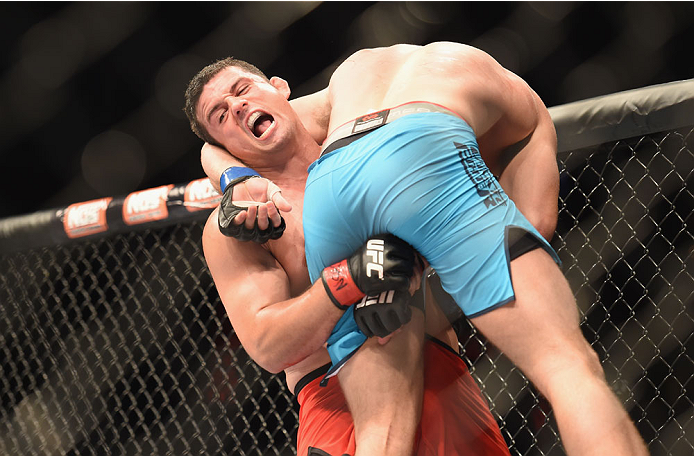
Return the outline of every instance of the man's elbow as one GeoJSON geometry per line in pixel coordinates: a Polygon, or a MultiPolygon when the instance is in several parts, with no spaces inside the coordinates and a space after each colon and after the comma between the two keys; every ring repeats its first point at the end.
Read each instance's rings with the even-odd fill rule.
{"type": "Polygon", "coordinates": [[[264,358],[255,361],[259,366],[265,370],[273,374],[277,374],[283,371],[286,367],[280,363],[275,360],[268,358],[264,358]]]}
{"type": "Polygon", "coordinates": [[[549,208],[539,211],[534,211],[530,214],[527,214],[526,217],[528,220],[547,241],[551,241],[555,233],[557,224],[558,213],[558,209],[549,208]]]}
{"type": "Polygon", "coordinates": [[[277,355],[277,350],[270,350],[259,347],[250,347],[244,346],[245,350],[260,367],[269,372],[275,374],[279,373],[289,366],[277,355]]]}
{"type": "Polygon", "coordinates": [[[301,350],[295,351],[286,343],[282,342],[287,340],[284,338],[277,340],[269,336],[270,331],[262,331],[263,336],[257,338],[247,343],[242,343],[246,351],[257,364],[264,369],[274,374],[278,373],[295,364],[301,360],[302,355],[301,350]]]}

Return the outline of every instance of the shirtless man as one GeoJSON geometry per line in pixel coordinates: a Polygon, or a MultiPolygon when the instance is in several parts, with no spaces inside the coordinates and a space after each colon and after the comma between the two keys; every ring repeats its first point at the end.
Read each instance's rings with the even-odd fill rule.
{"type": "MultiPolygon", "coordinates": [[[[427,300],[426,323],[420,311],[415,311],[412,320],[385,345],[375,339],[368,342],[348,367],[370,380],[350,389],[364,406],[348,409],[338,381],[331,379],[326,388],[318,385],[331,361],[324,346],[332,329],[343,313],[332,304],[322,285],[310,287],[303,248],[301,212],[306,171],[299,175],[271,175],[284,191],[274,197],[280,209],[292,211],[285,215],[287,228],[280,239],[261,244],[237,241],[220,234],[217,210],[212,213],[204,229],[203,242],[206,259],[221,298],[239,338],[249,354],[262,367],[272,372],[285,371],[288,388],[296,394],[301,405],[298,438],[298,454],[333,454],[398,455],[413,454],[442,456],[472,454],[495,456],[510,455],[505,442],[483,396],[457,352],[458,343],[455,333],[439,308],[433,305],[430,293],[427,300]],[[440,425],[441,421],[455,423],[455,432],[440,425]],[[425,343],[423,337],[423,325],[429,338],[425,343]]],[[[229,166],[240,165],[225,150],[207,145],[203,149],[203,166],[213,182],[218,185],[220,174],[229,166]]],[[[291,101],[292,107],[299,116],[308,119],[309,128],[317,132],[310,96],[291,101]]],[[[266,229],[268,208],[276,226],[280,224],[275,204],[260,205],[259,225],[266,229]]],[[[267,187],[260,179],[253,179],[237,186],[237,190],[259,190],[265,196],[267,187]]],[[[312,143],[316,158],[325,132],[312,143]]],[[[240,196],[240,199],[258,199],[257,194],[240,196]]],[[[254,220],[257,207],[252,206],[249,212],[254,220]]]]}
{"type": "MultiPolygon", "coordinates": [[[[325,155],[312,169],[308,178],[304,214],[307,253],[312,279],[318,279],[322,267],[350,253],[371,234],[384,226],[416,247],[441,274],[442,281],[481,332],[517,364],[552,404],[567,454],[646,454],[646,449],[632,423],[606,383],[597,357],[583,337],[578,326],[578,315],[572,295],[545,242],[489,178],[476,153],[478,143],[490,168],[507,191],[524,202],[543,198],[536,191],[548,186],[527,179],[547,164],[547,155],[555,152],[555,140],[550,118],[538,97],[520,79],[500,67],[490,56],[467,46],[450,43],[436,43],[423,47],[400,45],[392,48],[358,51],[334,72],[329,88],[310,97],[316,120],[304,128],[288,103],[289,87],[278,77],[268,81],[235,68],[224,70],[208,81],[196,106],[200,121],[216,142],[291,194],[292,179],[306,177],[306,168],[317,156],[315,140],[327,131],[326,148],[380,117],[385,126],[368,133],[365,138],[325,155]],[[518,225],[538,247],[513,258],[504,275],[494,271],[499,282],[509,282],[485,305],[472,293],[475,283],[456,288],[456,281],[467,273],[455,269],[455,263],[468,260],[465,252],[452,258],[438,254],[448,246],[429,245],[428,241],[440,242],[449,228],[459,237],[464,214],[479,207],[509,209],[496,218],[504,224],[518,225]],[[390,225],[358,211],[365,207],[363,198],[351,207],[352,197],[334,198],[337,193],[372,184],[378,178],[362,179],[352,170],[374,165],[392,145],[398,127],[407,141],[431,141],[415,155],[387,156],[377,164],[381,180],[420,187],[414,193],[402,192],[404,199],[374,202],[369,209],[390,210],[390,225]],[[421,209],[438,208],[436,201],[420,202],[419,197],[440,190],[427,186],[439,178],[468,173],[470,177],[463,185],[475,192],[479,201],[463,201],[468,207],[455,209],[449,219],[423,220],[421,209]],[[428,132],[448,133],[453,157],[442,158],[440,164],[430,152],[442,153],[442,145],[428,132]],[[338,171],[349,171],[349,187],[324,189],[321,181],[339,184],[339,179],[330,179],[338,171]],[[409,112],[397,106],[424,100],[426,105],[410,105],[424,110],[409,112]],[[426,236],[407,234],[422,226],[434,231],[426,236]],[[328,223],[319,229],[309,226],[316,217],[328,223]],[[521,151],[509,161],[504,152],[514,148],[521,151]],[[369,152],[359,157],[357,144],[369,152]],[[391,123],[390,111],[400,118],[391,123]],[[333,198],[327,207],[322,196],[333,198]],[[323,128],[325,118],[330,118],[327,130],[323,128]]],[[[446,208],[468,197],[443,184],[446,208]]],[[[506,247],[508,234],[503,229],[493,240],[492,250],[506,247]]],[[[346,378],[357,373],[349,361],[341,373],[346,378]]],[[[363,192],[368,197],[391,188],[380,187],[363,192]]],[[[486,247],[487,241],[472,247],[486,247]]],[[[349,317],[340,322],[349,325],[349,317]]]]}

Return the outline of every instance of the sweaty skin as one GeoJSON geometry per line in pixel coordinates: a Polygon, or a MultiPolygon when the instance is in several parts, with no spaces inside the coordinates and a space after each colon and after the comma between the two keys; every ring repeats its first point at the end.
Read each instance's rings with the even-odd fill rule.
{"type": "MultiPolygon", "coordinates": [[[[263,98],[270,88],[245,87],[257,77],[247,75],[235,68],[229,68],[211,81],[210,89],[203,92],[199,110],[204,113],[220,104],[218,100],[238,81],[239,99],[217,109],[211,117],[220,116],[225,119],[221,123],[211,122],[207,130],[238,157],[244,157],[243,163],[235,163],[226,151],[209,145],[203,149],[203,166],[216,186],[221,171],[234,164],[250,166],[279,185],[283,196],[293,209],[290,213],[283,211],[288,227],[282,238],[264,245],[288,275],[290,295],[295,296],[309,286],[302,249],[301,214],[304,182],[308,165],[320,154],[316,143],[330,143],[329,131],[365,113],[380,110],[414,100],[424,100],[440,104],[458,113],[476,131],[482,157],[521,210],[546,238],[551,238],[556,221],[558,182],[555,153],[556,140],[552,123],[539,97],[518,77],[504,69],[486,54],[472,47],[451,43],[437,43],[425,47],[404,45],[358,51],[337,68],[327,89],[291,102],[289,111],[276,96],[263,98]],[[514,185],[516,180],[502,167],[508,164],[507,149],[523,140],[527,141],[511,163],[514,168],[535,167],[534,179],[541,181],[531,188],[514,185]],[[288,163],[278,164],[286,155],[276,144],[285,144],[298,128],[292,123],[298,117],[303,122],[303,153],[294,155],[288,163]],[[269,132],[258,141],[245,123],[249,113],[258,110],[269,113],[274,120],[269,132]],[[471,108],[482,104],[491,107],[481,112],[471,108]],[[505,90],[488,90],[493,85],[502,85],[505,90]],[[295,268],[296,258],[301,258],[301,268],[295,268]],[[272,160],[266,160],[269,154],[276,154],[272,160]],[[488,84],[491,78],[499,84],[488,84]],[[376,67],[378,71],[363,70],[376,67]]],[[[290,366],[278,366],[287,369],[287,380],[291,383],[326,361],[322,348],[298,364],[292,355],[290,366]]],[[[259,220],[264,220],[266,212],[273,212],[275,205],[269,204],[260,208],[259,220]]],[[[289,88],[273,77],[272,82],[287,94],[289,88]]],[[[294,353],[305,353],[290,344],[286,351],[294,353]]],[[[261,180],[249,180],[248,185],[262,185],[261,180]]],[[[252,212],[248,219],[256,219],[252,212]]]]}
{"type": "MultiPolygon", "coordinates": [[[[269,242],[261,247],[241,243],[225,249],[238,249],[243,258],[276,266],[276,273],[262,280],[267,283],[279,282],[263,301],[267,303],[283,302],[309,288],[303,249],[301,222],[303,188],[308,166],[320,153],[317,143],[330,143],[329,132],[360,115],[416,100],[424,100],[440,104],[456,112],[471,125],[477,135],[481,153],[486,163],[521,210],[546,238],[552,238],[556,221],[558,182],[555,153],[556,138],[551,120],[539,97],[518,77],[504,69],[485,53],[471,47],[453,43],[436,43],[425,47],[404,45],[358,51],[336,69],[326,90],[286,103],[290,90],[284,81],[272,77],[271,85],[236,68],[228,68],[211,80],[200,99],[198,116],[211,120],[207,125],[209,133],[243,162],[236,162],[222,149],[207,145],[203,150],[203,167],[216,186],[221,172],[234,164],[251,167],[280,186],[283,196],[294,210],[283,213],[288,228],[280,240],[269,242]],[[257,138],[246,122],[256,110],[272,115],[272,124],[261,138],[257,138]],[[516,170],[533,167],[534,186],[516,186],[518,172],[509,172],[511,167],[516,170]],[[523,147],[509,160],[507,150],[525,140],[523,147]],[[224,98],[229,92],[236,97],[224,98]]],[[[242,342],[254,356],[254,346],[266,341],[265,346],[273,349],[259,348],[255,357],[262,366],[271,371],[285,370],[290,387],[306,373],[327,362],[327,354],[322,345],[330,331],[317,331],[322,336],[314,339],[303,337],[317,327],[305,322],[306,333],[296,330],[288,332],[298,337],[289,341],[282,337],[270,337],[262,324],[245,324],[265,309],[227,304],[239,301],[248,279],[239,284],[234,280],[224,280],[233,296],[223,301],[242,342]],[[260,354],[273,351],[272,360],[260,354]]],[[[213,214],[205,231],[206,251],[225,243],[215,226],[217,216],[213,214]]],[[[231,252],[227,255],[217,255],[226,265],[211,271],[236,269],[238,254],[231,252]]],[[[329,308],[316,315],[336,322],[340,314],[329,308]]],[[[273,204],[259,208],[259,220],[265,220],[266,213],[277,214],[273,204]]],[[[249,180],[247,186],[262,185],[261,180],[249,180]]],[[[255,213],[249,213],[249,220],[255,220],[255,213]]]]}
{"type": "MultiPolygon", "coordinates": [[[[436,43],[425,46],[397,45],[387,48],[359,50],[336,69],[327,89],[291,102],[303,122],[309,135],[318,143],[330,144],[329,133],[342,124],[368,112],[374,112],[408,102],[422,100],[440,104],[459,114],[475,131],[483,159],[502,186],[530,222],[549,240],[553,236],[557,217],[558,173],[556,162],[556,136],[550,116],[541,100],[524,81],[502,67],[487,54],[474,48],[456,43],[436,43]],[[526,177],[532,177],[534,185],[522,185],[526,177]]],[[[203,166],[209,176],[218,176],[230,162],[224,152],[207,146],[203,151],[203,166]]],[[[236,142],[225,136],[221,143],[244,163],[257,170],[268,166],[265,162],[243,152],[236,142]]],[[[209,130],[212,134],[227,135],[230,129],[212,123],[209,130]]],[[[246,220],[243,214],[237,221],[246,220]]],[[[268,174],[259,170],[264,177],[268,174]]]]}
{"type": "MultiPolygon", "coordinates": [[[[244,347],[261,366],[272,372],[284,370],[288,388],[292,390],[299,379],[316,368],[330,361],[327,351],[323,345],[332,327],[328,331],[318,349],[310,353],[303,335],[298,331],[289,331],[287,335],[297,335],[281,340],[285,347],[274,347],[273,357],[255,354],[254,344],[249,341],[258,338],[255,334],[246,336],[243,321],[252,317],[247,315],[249,301],[244,301],[245,308],[239,311],[241,299],[246,293],[246,284],[255,284],[256,279],[265,285],[259,290],[248,290],[248,300],[270,303],[275,295],[278,303],[300,296],[302,292],[310,288],[310,284],[303,247],[302,215],[303,187],[298,192],[290,186],[283,186],[283,199],[291,208],[290,212],[282,212],[288,226],[281,238],[261,245],[249,242],[231,242],[217,230],[217,208],[209,217],[204,230],[203,242],[209,267],[228,313],[244,347]],[[262,268],[248,267],[255,262],[262,262],[262,268]],[[235,257],[242,253],[244,260],[239,262],[235,257]],[[234,280],[236,276],[241,276],[243,280],[234,280]],[[239,273],[244,268],[246,275],[239,273]],[[240,271],[235,276],[231,271],[240,271]]],[[[457,337],[440,308],[430,298],[427,302],[426,332],[457,350],[457,337]]],[[[241,164],[231,158],[227,152],[217,147],[206,145],[203,161],[207,170],[216,168],[223,169],[241,164]]],[[[243,187],[237,190],[239,195],[238,199],[263,201],[267,184],[264,179],[253,179],[248,181],[248,187],[258,187],[256,194],[243,187]]],[[[332,306],[325,306],[319,317],[331,319],[336,323],[342,313],[332,306]]],[[[317,322],[314,329],[325,325],[323,321],[317,322]]],[[[279,339],[272,339],[268,344],[279,343],[279,339]]],[[[209,171],[210,175],[214,177],[215,171],[209,171]]]]}
{"type": "MultiPolygon", "coordinates": [[[[418,100],[443,105],[463,118],[475,132],[485,162],[524,215],[548,240],[553,234],[557,216],[558,174],[556,159],[556,136],[549,114],[538,96],[520,79],[483,52],[457,43],[435,43],[425,46],[400,45],[357,52],[338,67],[325,90],[298,100],[300,117],[287,101],[290,94],[287,82],[275,77],[268,82],[235,68],[227,68],[212,79],[201,96],[197,112],[211,135],[241,162],[277,184],[293,208],[287,221],[288,231],[281,239],[260,246],[220,240],[214,213],[203,234],[205,254],[226,309],[244,347],[260,365],[272,371],[286,370],[288,384],[327,361],[323,345],[341,312],[324,303],[328,300],[320,282],[308,287],[300,223],[303,191],[308,165],[319,156],[319,143],[330,143],[330,133],[344,123],[362,115],[418,100]],[[260,111],[264,125],[260,128],[252,123],[260,111]]],[[[567,454],[641,455],[647,452],[632,423],[604,380],[599,360],[580,332],[574,298],[561,272],[546,253],[538,248],[510,262],[517,301],[473,319],[473,323],[523,371],[552,403],[567,454]]],[[[257,209],[259,217],[273,216],[269,207],[257,209]]],[[[352,383],[357,399],[363,382],[352,383]]],[[[352,389],[343,381],[345,394],[352,389]]]]}

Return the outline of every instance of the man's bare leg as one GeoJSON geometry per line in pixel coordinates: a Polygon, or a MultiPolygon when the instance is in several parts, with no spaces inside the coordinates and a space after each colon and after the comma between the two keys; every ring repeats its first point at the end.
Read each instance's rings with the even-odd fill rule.
{"type": "Polygon", "coordinates": [[[514,260],[511,265],[516,301],[472,320],[474,325],[521,369],[549,401],[554,411],[563,443],[568,455],[621,455],[636,456],[648,454],[645,444],[623,407],[606,382],[603,371],[597,356],[580,332],[578,311],[572,293],[561,271],[543,249],[535,249],[514,260]]]}
{"type": "Polygon", "coordinates": [[[424,320],[422,312],[413,308],[413,320],[396,333],[385,345],[381,345],[377,338],[370,338],[338,373],[338,377],[355,425],[356,456],[392,455],[403,456],[412,454],[415,433],[420,419],[423,388],[423,364],[424,320]]]}

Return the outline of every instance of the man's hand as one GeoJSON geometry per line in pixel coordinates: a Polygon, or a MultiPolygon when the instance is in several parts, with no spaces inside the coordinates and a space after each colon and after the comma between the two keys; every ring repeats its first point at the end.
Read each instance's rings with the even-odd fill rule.
{"type": "Polygon", "coordinates": [[[246,241],[251,240],[263,243],[270,239],[275,239],[281,236],[284,224],[279,211],[289,212],[292,208],[277,186],[269,180],[250,177],[260,177],[258,173],[247,167],[223,148],[205,142],[201,150],[201,164],[213,185],[223,196],[219,212],[219,229],[225,235],[246,241]]]}
{"type": "Polygon", "coordinates": [[[279,210],[289,212],[292,208],[291,204],[282,196],[281,191],[272,181],[255,176],[244,176],[233,180],[226,186],[220,205],[218,218],[220,231],[227,236],[233,237],[243,241],[251,240],[260,243],[264,243],[271,239],[278,239],[282,234],[286,226],[279,210]]]}
{"type": "Polygon", "coordinates": [[[238,213],[233,221],[237,226],[247,221],[246,228],[251,229],[253,225],[253,220],[256,219],[260,229],[265,229],[271,225],[275,227],[279,226],[281,222],[281,216],[279,211],[290,212],[292,208],[291,204],[284,198],[279,187],[269,180],[264,178],[257,178],[244,181],[242,185],[235,185],[233,191],[232,200],[235,205],[241,207],[245,207],[248,209],[238,213]]]}
{"type": "Polygon", "coordinates": [[[412,297],[407,291],[399,290],[389,290],[376,295],[365,295],[360,302],[356,304],[354,312],[354,317],[358,327],[367,337],[375,337],[384,338],[400,328],[411,320],[412,314],[412,310],[410,304],[412,297]]]}
{"type": "Polygon", "coordinates": [[[366,294],[374,294],[389,290],[408,290],[415,265],[415,251],[409,244],[390,234],[385,234],[371,238],[349,258],[325,268],[320,275],[326,290],[332,301],[338,308],[345,309],[360,299],[366,294]]]}
{"type": "MultiPolygon", "coordinates": [[[[424,295],[414,296],[421,286],[426,262],[417,254],[419,261],[415,264],[414,273],[410,279],[408,291],[400,290],[392,290],[383,292],[377,295],[367,294],[360,302],[355,305],[354,317],[358,327],[367,337],[387,338],[411,320],[412,314],[411,306],[417,307],[424,311],[424,295]]],[[[385,344],[388,339],[381,339],[380,343],[385,344]]]]}

